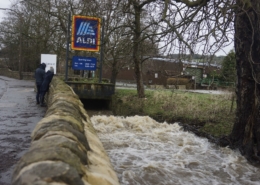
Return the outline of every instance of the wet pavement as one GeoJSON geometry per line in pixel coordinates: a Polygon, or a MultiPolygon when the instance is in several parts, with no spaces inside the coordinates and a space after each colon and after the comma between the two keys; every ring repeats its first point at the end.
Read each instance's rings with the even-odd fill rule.
{"type": "Polygon", "coordinates": [[[30,145],[31,140],[30,135],[37,123],[43,118],[47,108],[36,105],[34,87],[34,81],[18,80],[1,76],[0,77],[0,185],[10,185],[12,173],[15,165],[21,157],[26,152],[30,145]]]}

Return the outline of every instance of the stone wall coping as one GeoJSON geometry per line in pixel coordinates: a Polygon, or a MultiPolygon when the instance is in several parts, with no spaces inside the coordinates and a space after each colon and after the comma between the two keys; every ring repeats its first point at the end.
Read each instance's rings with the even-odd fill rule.
{"type": "Polygon", "coordinates": [[[12,178],[12,185],[22,185],[40,184],[45,185],[50,184],[87,185],[119,185],[118,178],[112,166],[109,158],[100,140],[97,135],[88,115],[79,99],[72,89],[59,78],[55,76],[51,83],[47,98],[47,111],[45,117],[39,121],[32,133],[32,142],[29,150],[21,157],[16,166],[12,178]]]}

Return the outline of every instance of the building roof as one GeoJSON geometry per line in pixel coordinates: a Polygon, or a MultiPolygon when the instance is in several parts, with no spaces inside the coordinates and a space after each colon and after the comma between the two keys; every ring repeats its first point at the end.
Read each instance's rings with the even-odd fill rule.
{"type": "Polygon", "coordinates": [[[198,62],[193,60],[191,61],[185,60],[171,59],[167,58],[153,57],[154,58],[150,58],[150,60],[162,61],[169,62],[173,62],[177,63],[178,62],[182,62],[184,64],[196,67],[205,67],[203,66],[212,67],[221,68],[221,65],[217,64],[213,64],[209,62],[198,62]]]}

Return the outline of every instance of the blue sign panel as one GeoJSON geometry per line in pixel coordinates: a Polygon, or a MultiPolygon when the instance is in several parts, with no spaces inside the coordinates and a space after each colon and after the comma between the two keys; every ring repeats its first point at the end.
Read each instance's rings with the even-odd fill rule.
{"type": "Polygon", "coordinates": [[[85,57],[77,56],[73,56],[72,61],[72,68],[75,70],[92,70],[92,71],[96,70],[96,67],[97,59],[93,57],[85,57]]]}
{"type": "Polygon", "coordinates": [[[99,51],[100,35],[100,20],[99,18],[83,16],[78,16],[74,15],[73,17],[72,26],[72,42],[71,46],[73,50],[93,51],[99,51]]]}

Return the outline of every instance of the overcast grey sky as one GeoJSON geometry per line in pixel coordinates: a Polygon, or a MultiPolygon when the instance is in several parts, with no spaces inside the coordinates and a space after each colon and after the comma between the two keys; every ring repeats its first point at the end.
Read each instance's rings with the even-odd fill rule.
{"type": "MultiPolygon", "coordinates": [[[[0,0],[0,8],[10,8],[11,4],[10,0],[0,0]]],[[[0,18],[1,22],[4,15],[5,11],[4,10],[0,10],[0,18]]]]}
{"type": "MultiPolygon", "coordinates": [[[[15,2],[19,2],[19,0],[0,0],[0,8],[10,8],[13,3],[15,2]]],[[[222,55],[226,55],[232,48],[233,50],[233,44],[231,44],[231,45],[225,48],[223,48],[223,51],[220,51],[216,54],[217,56],[222,55]]],[[[4,16],[5,11],[4,10],[0,10],[0,21],[2,21],[2,19],[4,16]]]]}

